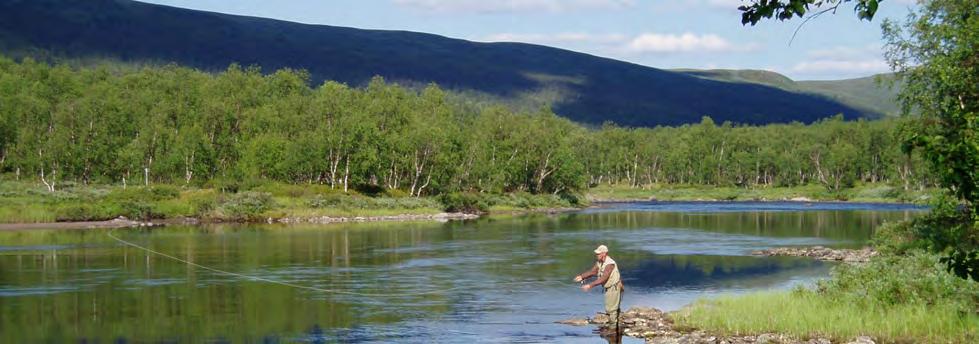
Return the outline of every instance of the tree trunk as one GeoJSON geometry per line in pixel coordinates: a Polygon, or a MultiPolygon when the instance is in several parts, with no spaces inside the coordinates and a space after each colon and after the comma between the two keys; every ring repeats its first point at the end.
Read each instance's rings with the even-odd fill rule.
{"type": "Polygon", "coordinates": [[[536,189],[535,189],[538,193],[543,192],[543,184],[545,179],[555,171],[549,168],[549,162],[551,154],[550,151],[545,157],[543,164],[540,169],[538,169],[536,184],[536,189]]]}
{"type": "Polygon", "coordinates": [[[343,189],[344,193],[348,193],[349,172],[349,154],[345,159],[345,167],[343,181],[343,189]]]}
{"type": "Polygon", "coordinates": [[[55,190],[55,182],[54,178],[57,172],[56,170],[51,173],[50,178],[51,176],[51,181],[49,182],[45,176],[45,172],[43,167],[41,167],[40,173],[40,177],[42,182],[46,187],[49,192],[54,192],[55,190]]]}
{"type": "Polygon", "coordinates": [[[193,174],[192,166],[193,166],[195,158],[195,153],[196,152],[192,151],[189,157],[185,157],[185,184],[189,184],[192,178],[193,174]]]}

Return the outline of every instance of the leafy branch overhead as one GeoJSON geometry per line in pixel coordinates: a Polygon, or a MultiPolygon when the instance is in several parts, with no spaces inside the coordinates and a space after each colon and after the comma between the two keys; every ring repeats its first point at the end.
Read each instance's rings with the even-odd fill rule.
{"type": "Polygon", "coordinates": [[[780,20],[787,20],[795,17],[799,17],[818,9],[820,10],[813,15],[818,15],[827,12],[835,12],[843,3],[852,2],[856,2],[855,10],[859,19],[871,21],[878,9],[879,3],[884,0],[773,0],[752,0],[751,4],[741,6],[738,8],[742,13],[742,24],[749,24],[754,25],[763,19],[770,18],[776,18],[780,20]]]}

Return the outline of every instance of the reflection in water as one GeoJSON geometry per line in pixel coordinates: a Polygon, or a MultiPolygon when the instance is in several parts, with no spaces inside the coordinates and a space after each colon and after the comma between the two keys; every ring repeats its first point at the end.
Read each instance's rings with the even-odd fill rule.
{"type": "Polygon", "coordinates": [[[813,260],[782,257],[737,257],[671,255],[667,256],[654,256],[623,272],[623,275],[630,277],[626,281],[633,290],[652,290],[675,289],[697,290],[738,289],[763,288],[771,284],[772,280],[766,277],[777,277],[789,272],[796,274],[818,275],[827,271],[827,264],[813,260]]]}
{"type": "Polygon", "coordinates": [[[668,211],[677,204],[634,204],[556,216],[534,216],[445,223],[385,223],[295,227],[260,225],[179,227],[117,231],[117,236],[207,267],[301,285],[360,293],[353,295],[318,292],[239,278],[193,267],[115,243],[100,230],[0,232],[0,342],[132,341],[217,342],[291,341],[410,342],[603,342],[589,329],[552,324],[559,319],[589,315],[601,308],[600,290],[586,295],[569,278],[592,263],[591,250],[598,242],[608,244],[621,267],[626,287],[623,308],[640,305],[674,309],[699,297],[720,293],[786,287],[825,276],[831,265],[802,259],[749,257],[750,250],[785,245],[861,245],[881,222],[912,217],[918,210],[903,208],[825,209],[795,205],[799,209],[718,210],[718,204],[683,204],[684,212],[668,211]],[[448,290],[430,295],[419,294],[434,290],[448,290]]]}

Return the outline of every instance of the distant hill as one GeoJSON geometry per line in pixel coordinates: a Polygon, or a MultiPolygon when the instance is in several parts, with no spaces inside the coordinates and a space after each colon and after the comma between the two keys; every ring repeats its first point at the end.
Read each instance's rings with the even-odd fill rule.
{"type": "Polygon", "coordinates": [[[204,12],[123,0],[0,0],[0,52],[15,56],[40,54],[72,59],[107,58],[139,63],[173,62],[206,70],[224,70],[229,64],[258,65],[267,71],[287,67],[308,70],[315,84],[329,79],[359,85],[376,75],[407,83],[437,83],[449,89],[490,95],[502,99],[523,99],[551,103],[557,113],[582,123],[598,124],[608,121],[630,126],[674,125],[697,122],[706,114],[718,121],[754,124],[797,121],[810,122],[840,113],[849,118],[881,116],[882,112],[871,107],[858,107],[839,99],[764,83],[729,81],[658,69],[561,49],[521,43],[480,43],[415,32],[369,30],[319,25],[309,25],[259,18],[204,12]]]}
{"type": "Polygon", "coordinates": [[[676,71],[696,76],[720,81],[756,83],[780,88],[788,91],[814,94],[824,96],[860,110],[870,113],[877,113],[887,116],[897,116],[900,112],[900,107],[896,99],[897,95],[901,88],[900,84],[891,84],[894,79],[893,74],[888,73],[854,79],[832,80],[794,81],[783,75],[771,71],[755,70],[729,70],[725,69],[707,70],[677,69],[676,71]]]}

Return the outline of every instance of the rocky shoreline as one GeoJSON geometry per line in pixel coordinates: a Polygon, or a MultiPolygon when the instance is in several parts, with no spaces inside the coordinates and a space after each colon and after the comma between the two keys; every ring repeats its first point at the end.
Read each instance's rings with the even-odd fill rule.
{"type": "MultiPolygon", "coordinates": [[[[650,344],[829,344],[836,343],[859,344],[875,344],[874,338],[861,336],[848,341],[833,341],[827,338],[808,338],[804,340],[781,334],[767,333],[756,335],[745,335],[725,336],[713,334],[702,330],[687,328],[675,325],[669,313],[653,308],[636,307],[622,313],[621,320],[622,333],[627,336],[639,338],[650,344]]],[[[584,319],[571,319],[559,321],[557,323],[576,326],[598,325],[601,329],[608,323],[608,316],[600,312],[595,317],[584,319]]]]}
{"type": "Polygon", "coordinates": [[[325,224],[336,223],[359,222],[399,221],[437,221],[444,222],[452,220],[462,220],[477,219],[481,215],[464,213],[438,213],[436,214],[408,214],[381,216],[332,217],[328,216],[310,217],[300,217],[268,218],[266,223],[299,224],[325,224]]]}
{"type": "Polygon", "coordinates": [[[809,257],[824,261],[839,261],[849,263],[860,263],[867,262],[873,257],[879,254],[874,248],[866,247],[857,250],[851,249],[833,249],[820,246],[813,247],[784,247],[752,251],[751,255],[768,256],[780,256],[809,257]]]}

